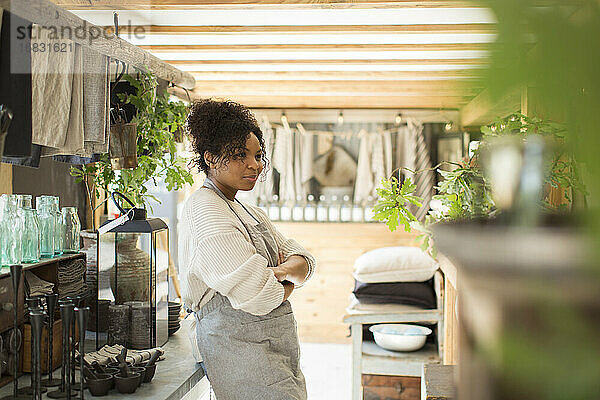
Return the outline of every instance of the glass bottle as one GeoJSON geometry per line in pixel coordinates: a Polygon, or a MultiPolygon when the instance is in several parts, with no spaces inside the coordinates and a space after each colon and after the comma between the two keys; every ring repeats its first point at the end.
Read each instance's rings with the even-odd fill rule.
{"type": "Polygon", "coordinates": [[[41,196],[36,198],[36,205],[38,214],[40,233],[40,253],[42,258],[54,257],[55,223],[56,219],[52,209],[53,207],[53,199],[47,196],[41,196]]]}
{"type": "Polygon", "coordinates": [[[302,203],[302,196],[296,196],[296,201],[293,207],[292,215],[292,219],[295,221],[302,221],[304,217],[304,206],[302,203]]]}
{"type": "Polygon", "coordinates": [[[273,195],[273,197],[272,201],[269,206],[269,216],[270,220],[274,221],[278,221],[280,218],[280,208],[278,203],[278,199],[279,199],[277,195],[273,195]]]}
{"type": "Polygon", "coordinates": [[[324,194],[319,196],[319,201],[317,207],[317,221],[322,222],[326,222],[328,219],[328,209],[325,204],[325,198],[324,194]]]}
{"type": "Polygon", "coordinates": [[[350,196],[346,195],[344,195],[340,213],[342,223],[343,222],[350,222],[352,219],[352,206],[350,202],[350,196]]]}
{"type": "Polygon", "coordinates": [[[304,216],[304,220],[307,221],[315,221],[316,217],[316,205],[314,200],[315,200],[313,195],[309,195],[308,198],[308,202],[305,208],[304,216]]]}
{"type": "Polygon", "coordinates": [[[22,209],[29,208],[29,209],[33,208],[32,205],[32,195],[26,194],[19,194],[21,195],[16,195],[17,197],[17,207],[18,209],[22,209]]]}
{"type": "Polygon", "coordinates": [[[0,257],[2,266],[8,266],[18,264],[21,260],[21,230],[14,228],[19,226],[20,219],[17,213],[17,200],[16,195],[6,195],[2,195],[2,217],[0,220],[0,233],[2,238],[1,242],[0,257]]]}
{"type": "Polygon", "coordinates": [[[54,251],[54,255],[58,255],[62,254],[63,244],[62,245],[63,236],[63,232],[64,228],[62,224],[62,216],[61,211],[59,205],[59,197],[55,196],[51,196],[52,202],[52,210],[55,217],[55,228],[54,251]]]}
{"type": "Polygon", "coordinates": [[[61,222],[62,236],[62,253],[77,253],[80,249],[80,233],[81,227],[76,207],[63,207],[62,210],[61,222]]]}
{"type": "Polygon", "coordinates": [[[37,211],[29,207],[29,208],[20,208],[21,218],[21,223],[20,228],[21,232],[21,252],[22,250],[21,262],[26,263],[34,263],[40,261],[40,235],[39,220],[37,215],[37,211]]]}
{"type": "Polygon", "coordinates": [[[328,221],[331,222],[339,222],[340,220],[340,206],[337,195],[332,195],[330,199],[330,203],[328,207],[328,221]]]}

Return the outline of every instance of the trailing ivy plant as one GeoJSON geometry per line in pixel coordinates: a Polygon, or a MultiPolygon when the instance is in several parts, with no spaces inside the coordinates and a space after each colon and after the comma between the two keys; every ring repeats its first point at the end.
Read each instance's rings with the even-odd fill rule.
{"type": "Polygon", "coordinates": [[[109,154],[103,154],[98,162],[71,168],[70,174],[75,177],[77,182],[84,182],[91,207],[93,196],[100,199],[100,191],[118,191],[124,194],[138,206],[145,207],[149,206],[149,199],[159,202],[156,197],[148,193],[147,183],[152,183],[156,186],[158,177],[164,180],[169,191],[181,189],[186,183],[193,184],[192,176],[185,166],[185,160],[177,156],[174,134],[183,127],[189,108],[181,101],[170,102],[166,91],[157,95],[158,81],[152,73],[140,72],[139,79],[129,75],[123,77],[136,89],[134,94],[118,94],[120,101],[124,104],[130,103],[136,107],[137,112],[131,122],[137,123],[137,168],[112,171],[109,154]]]}

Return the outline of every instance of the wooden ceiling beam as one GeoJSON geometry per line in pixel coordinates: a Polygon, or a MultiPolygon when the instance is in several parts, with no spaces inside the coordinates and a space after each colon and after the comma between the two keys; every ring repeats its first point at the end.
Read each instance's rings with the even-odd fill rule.
{"type": "Polygon", "coordinates": [[[484,43],[472,43],[464,44],[452,43],[450,44],[367,44],[362,45],[358,44],[325,44],[321,45],[303,44],[295,44],[291,45],[285,44],[261,45],[143,45],[139,47],[157,54],[164,52],[174,52],[191,53],[207,51],[215,52],[260,51],[287,51],[291,52],[300,51],[345,51],[349,52],[358,51],[436,51],[467,50],[489,50],[491,45],[484,43]]]}
{"type": "MultiPolygon", "coordinates": [[[[446,33],[450,34],[463,33],[471,33],[492,34],[496,33],[494,24],[475,23],[477,24],[443,24],[391,25],[333,25],[279,26],[186,26],[148,25],[123,25],[119,27],[120,34],[124,35],[129,33],[138,35],[167,34],[179,34],[177,35],[212,33],[240,33],[244,34],[285,33],[290,34],[297,33],[301,34],[314,33],[327,33],[331,34],[360,33],[446,33]]],[[[111,30],[113,26],[105,26],[104,29],[111,30]]]]}
{"type": "Polygon", "coordinates": [[[195,91],[244,94],[251,94],[255,92],[279,94],[283,93],[289,95],[298,92],[330,93],[335,92],[353,92],[359,95],[365,94],[367,95],[393,93],[401,95],[474,96],[481,91],[481,86],[477,87],[466,84],[449,81],[320,81],[219,81],[215,82],[205,81],[197,81],[195,91]]]}
{"type": "MultiPolygon", "coordinates": [[[[458,109],[469,100],[461,97],[423,96],[412,97],[408,96],[379,96],[375,97],[357,96],[269,96],[253,95],[241,96],[223,95],[222,98],[227,98],[253,108],[357,108],[370,109],[383,108],[406,109],[458,109]]],[[[208,93],[200,93],[192,91],[190,95],[191,100],[207,97],[220,97],[216,94],[208,93]]],[[[183,90],[176,88],[169,88],[171,93],[187,101],[187,94],[183,90]]]]}
{"type": "Polygon", "coordinates": [[[351,60],[344,59],[340,60],[288,60],[285,59],[281,60],[163,60],[172,65],[215,65],[232,64],[239,65],[243,64],[247,65],[256,64],[288,64],[301,65],[305,64],[309,65],[320,64],[360,64],[383,65],[485,65],[489,61],[485,59],[417,59],[413,60],[401,59],[379,60],[368,59],[360,60],[355,59],[351,60]]]}
{"type": "Polygon", "coordinates": [[[304,8],[334,8],[338,9],[359,8],[376,8],[380,7],[393,8],[452,8],[479,7],[476,3],[464,0],[363,0],[356,1],[340,0],[125,0],[51,0],[56,4],[66,9],[79,10],[99,9],[120,10],[187,10],[217,8],[235,8],[262,9],[274,7],[287,9],[304,8]]]}
{"type": "Polygon", "coordinates": [[[235,72],[214,71],[198,72],[189,72],[194,76],[197,81],[226,81],[230,80],[251,81],[283,81],[287,80],[300,81],[317,81],[321,80],[334,81],[411,81],[425,82],[433,80],[448,80],[459,81],[467,83],[479,84],[482,80],[477,70],[461,70],[459,71],[425,71],[403,72],[369,71],[364,72],[348,71],[301,71],[249,72],[245,71],[235,72]]]}

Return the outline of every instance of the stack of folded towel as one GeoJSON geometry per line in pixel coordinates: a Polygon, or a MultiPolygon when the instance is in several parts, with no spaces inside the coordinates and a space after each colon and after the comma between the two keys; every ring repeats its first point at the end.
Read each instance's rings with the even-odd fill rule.
{"type": "Polygon", "coordinates": [[[53,293],[54,284],[50,282],[43,280],[36,275],[30,271],[25,271],[24,275],[25,279],[25,285],[27,297],[35,297],[42,296],[53,293]]]}
{"type": "Polygon", "coordinates": [[[437,262],[417,247],[398,247],[382,248],[367,252],[361,256],[355,261],[354,270],[355,286],[348,311],[357,311],[386,312],[402,311],[412,309],[431,309],[436,308],[436,296],[433,286],[433,277],[437,269],[437,262]]]}
{"type": "MultiPolygon", "coordinates": [[[[95,361],[102,365],[117,361],[116,357],[121,353],[124,346],[117,344],[111,346],[105,345],[98,351],[87,353],[84,356],[85,360],[90,364],[95,361]]],[[[159,352],[159,360],[163,358],[165,352],[162,348],[158,347],[145,350],[134,350],[128,349],[126,358],[126,362],[129,362],[133,364],[139,364],[150,359],[154,353],[159,352]]],[[[79,357],[76,358],[78,361],[79,357]]]]}
{"type": "Polygon", "coordinates": [[[57,269],[58,275],[58,291],[59,299],[63,299],[70,296],[86,296],[88,291],[84,278],[86,267],[86,263],[84,259],[74,259],[58,263],[60,264],[57,269]]]}

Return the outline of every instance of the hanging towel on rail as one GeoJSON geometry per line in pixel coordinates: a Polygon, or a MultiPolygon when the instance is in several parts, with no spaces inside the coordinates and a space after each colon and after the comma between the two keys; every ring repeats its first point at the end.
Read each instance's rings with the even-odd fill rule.
{"type": "MultiPolygon", "coordinates": [[[[74,44],[70,41],[51,38],[51,32],[34,23],[32,30],[32,47],[39,48],[43,46],[57,47],[70,46],[69,51],[64,52],[42,51],[32,52],[32,84],[33,96],[32,101],[33,143],[40,145],[57,149],[64,148],[67,140],[67,133],[70,123],[69,119],[71,108],[71,100],[73,89],[73,75],[75,63],[75,57],[74,44]]],[[[83,148],[83,138],[82,138],[80,147],[83,148]]]]}
{"type": "Polygon", "coordinates": [[[386,171],[386,162],[384,152],[383,139],[383,135],[380,133],[371,134],[372,143],[371,148],[372,153],[371,156],[371,166],[373,177],[373,187],[370,195],[374,198],[378,197],[376,189],[381,186],[381,180],[387,178],[386,171]]]}
{"type": "Polygon", "coordinates": [[[280,173],[279,190],[279,198],[281,202],[293,203],[295,200],[294,173],[293,166],[293,158],[294,154],[293,143],[293,134],[289,128],[281,127],[277,127],[275,139],[273,159],[273,167],[280,173]]]}
{"type": "Polygon", "coordinates": [[[296,127],[301,134],[301,149],[300,153],[301,159],[301,168],[300,179],[302,184],[304,195],[305,197],[310,191],[310,180],[314,175],[314,134],[306,131],[302,125],[299,122],[296,127]]]}
{"type": "Polygon", "coordinates": [[[90,156],[96,153],[106,153],[108,150],[108,136],[109,122],[107,110],[109,109],[109,86],[110,82],[108,74],[108,57],[89,48],[82,48],[83,68],[83,97],[85,100],[83,107],[84,143],[84,152],[86,156],[90,156]]]}
{"type": "Polygon", "coordinates": [[[414,120],[408,120],[407,123],[405,142],[405,167],[409,168],[418,173],[416,175],[406,170],[406,177],[410,177],[416,187],[414,194],[422,199],[423,207],[418,207],[414,205],[409,205],[409,209],[420,222],[424,219],[429,209],[429,204],[434,193],[434,172],[429,169],[432,168],[430,155],[430,151],[424,136],[422,123],[414,120]]]}
{"type": "Polygon", "coordinates": [[[385,167],[385,174],[386,178],[390,177],[393,171],[393,160],[392,155],[393,151],[392,144],[392,135],[390,131],[385,131],[382,138],[383,142],[383,146],[385,167]]]}
{"type": "Polygon", "coordinates": [[[362,130],[359,134],[360,141],[358,159],[357,172],[355,181],[354,198],[354,202],[357,204],[364,204],[372,192],[373,188],[373,183],[372,166],[370,149],[371,147],[371,136],[362,130]]]}
{"type": "MultiPolygon", "coordinates": [[[[70,99],[70,107],[68,117],[68,124],[63,145],[57,148],[47,148],[43,149],[42,156],[65,155],[86,155],[85,149],[83,113],[84,108],[83,93],[83,68],[82,47],[77,44],[73,44],[73,64],[71,77],[72,81],[70,99]]],[[[45,122],[43,126],[48,126],[45,122]]]]}
{"type": "Polygon", "coordinates": [[[273,166],[272,162],[273,158],[273,130],[267,116],[262,116],[259,120],[260,127],[263,134],[263,139],[265,146],[266,157],[270,164],[264,173],[264,177],[257,182],[254,191],[256,191],[256,197],[260,203],[264,203],[271,202],[273,197],[273,166]]]}

